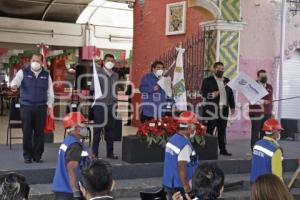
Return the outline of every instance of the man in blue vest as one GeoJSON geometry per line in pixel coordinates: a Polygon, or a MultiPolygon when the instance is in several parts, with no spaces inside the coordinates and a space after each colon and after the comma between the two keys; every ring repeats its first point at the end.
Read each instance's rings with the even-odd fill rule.
{"type": "Polygon", "coordinates": [[[11,87],[12,91],[16,91],[20,87],[20,94],[21,116],[23,136],[23,155],[25,163],[32,163],[33,160],[38,163],[42,163],[42,155],[44,151],[44,127],[47,114],[52,114],[52,110],[54,99],[53,85],[51,78],[49,74],[42,66],[42,55],[38,54],[34,54],[31,59],[30,66],[25,66],[20,70],[17,73],[15,77],[11,83],[11,87]]]}
{"type": "Polygon", "coordinates": [[[258,141],[254,146],[253,151],[252,162],[252,166],[250,178],[250,182],[253,184],[258,176],[265,174],[271,173],[276,175],[282,179],[282,156],[283,152],[280,146],[277,141],[281,140],[280,139],[280,133],[283,129],[279,122],[275,119],[268,119],[263,126],[263,131],[265,131],[266,136],[261,140],[258,141]]]}
{"type": "Polygon", "coordinates": [[[198,122],[197,117],[194,113],[190,112],[182,112],[179,117],[178,122],[178,131],[175,135],[171,137],[166,145],[165,154],[164,166],[163,181],[163,185],[167,194],[167,200],[172,199],[172,194],[179,191],[183,194],[182,197],[191,190],[189,182],[192,178],[194,171],[198,164],[198,161],[194,150],[189,138],[195,136],[196,126],[198,122]]]}
{"type": "Polygon", "coordinates": [[[53,181],[52,189],[55,195],[55,200],[79,200],[83,199],[81,194],[79,185],[80,175],[81,172],[84,167],[88,166],[89,162],[88,152],[85,147],[80,140],[88,136],[88,131],[86,127],[83,123],[85,119],[80,112],[72,112],[64,118],[63,122],[66,129],[69,134],[61,145],[59,151],[57,164],[53,181]]]}

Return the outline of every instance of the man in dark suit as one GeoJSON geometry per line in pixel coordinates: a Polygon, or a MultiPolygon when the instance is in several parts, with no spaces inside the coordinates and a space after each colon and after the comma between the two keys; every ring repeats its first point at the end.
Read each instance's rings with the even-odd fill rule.
{"type": "Polygon", "coordinates": [[[202,89],[202,94],[205,102],[204,111],[204,118],[207,123],[207,133],[213,135],[215,128],[217,128],[218,136],[218,140],[220,152],[221,155],[229,156],[233,155],[227,152],[226,145],[226,132],[227,122],[230,109],[232,114],[234,114],[235,106],[235,102],[234,95],[232,89],[227,86],[227,84],[230,80],[223,76],[224,72],[224,64],[221,62],[216,62],[213,67],[214,75],[207,78],[203,80],[201,91],[202,89]]]}
{"type": "Polygon", "coordinates": [[[253,151],[253,147],[256,142],[261,139],[265,136],[265,132],[263,130],[262,132],[262,127],[265,121],[270,118],[272,117],[273,103],[272,104],[273,98],[273,86],[266,82],[268,81],[267,74],[266,70],[262,69],[257,72],[257,82],[263,86],[264,87],[265,87],[268,92],[268,95],[267,95],[262,99],[255,104],[249,106],[249,114],[251,121],[252,128],[251,129],[251,148],[253,151]]]}
{"type": "MultiPolygon", "coordinates": [[[[101,138],[101,134],[104,130],[105,135],[107,154],[107,158],[112,159],[118,159],[118,156],[114,155],[114,140],[117,124],[117,119],[115,118],[116,114],[116,106],[118,101],[117,96],[117,90],[118,90],[116,82],[120,79],[117,73],[112,70],[115,65],[115,57],[111,54],[106,54],[104,57],[104,66],[98,70],[98,76],[101,89],[103,95],[95,101],[97,102],[93,107],[93,119],[96,125],[97,125],[94,129],[94,135],[93,139],[92,148],[93,158],[98,158],[99,150],[99,146],[101,138]]],[[[94,94],[95,89],[92,83],[91,89],[91,93],[94,94]]]]}

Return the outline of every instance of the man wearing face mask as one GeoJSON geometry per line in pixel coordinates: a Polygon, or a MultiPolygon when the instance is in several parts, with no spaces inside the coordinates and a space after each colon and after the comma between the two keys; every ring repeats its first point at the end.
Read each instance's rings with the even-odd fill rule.
{"type": "Polygon", "coordinates": [[[164,166],[163,179],[163,186],[167,194],[167,200],[172,200],[172,195],[176,192],[181,192],[182,196],[185,197],[185,194],[191,191],[191,188],[189,183],[192,178],[194,172],[198,165],[198,161],[195,152],[191,143],[189,139],[195,135],[196,128],[196,124],[198,123],[197,117],[194,113],[187,111],[180,113],[178,120],[178,132],[171,137],[166,145],[165,154],[164,166]]]}
{"type": "Polygon", "coordinates": [[[159,118],[164,115],[164,113],[158,109],[162,106],[159,105],[167,104],[167,97],[165,92],[157,83],[163,75],[164,73],[164,64],[160,61],[156,61],[152,63],[151,68],[151,72],[144,75],[141,81],[140,86],[139,88],[142,95],[142,100],[140,112],[141,112],[141,121],[142,123],[146,121],[146,120],[150,120],[155,118],[159,118]]]}
{"type": "Polygon", "coordinates": [[[252,165],[250,179],[250,183],[253,184],[258,176],[271,173],[276,175],[283,180],[282,175],[282,158],[283,152],[278,142],[280,139],[281,132],[283,129],[281,125],[278,120],[274,119],[270,119],[265,121],[262,129],[266,134],[263,139],[260,140],[254,145],[252,159],[252,165]]]}
{"type": "Polygon", "coordinates": [[[235,111],[235,101],[233,92],[231,88],[226,85],[230,80],[223,76],[224,72],[224,64],[221,62],[216,62],[213,67],[214,75],[207,78],[203,80],[202,87],[201,89],[203,98],[206,103],[204,107],[204,119],[207,123],[207,133],[213,135],[216,127],[217,128],[218,138],[219,147],[221,155],[230,156],[233,155],[227,151],[226,146],[226,130],[229,112],[229,109],[233,115],[235,111]]]}
{"type": "MultiPolygon", "coordinates": [[[[94,133],[92,149],[94,158],[98,158],[99,145],[101,138],[101,134],[103,130],[105,133],[106,147],[107,158],[112,159],[119,159],[114,153],[114,135],[116,123],[116,117],[115,119],[116,113],[117,95],[117,89],[115,84],[119,78],[118,74],[112,70],[115,64],[115,57],[111,54],[106,54],[104,58],[104,66],[98,71],[99,79],[101,90],[103,95],[98,99],[97,98],[96,103],[93,107],[93,118],[95,123],[98,127],[94,127],[94,133]],[[103,127],[99,127],[100,124],[103,127]]],[[[94,87],[92,84],[91,90],[94,91],[94,87]]]]}
{"type": "Polygon", "coordinates": [[[83,124],[86,120],[83,115],[79,112],[70,112],[63,120],[64,126],[68,133],[68,136],[64,140],[60,147],[58,155],[58,160],[53,181],[52,188],[55,195],[55,200],[83,200],[78,183],[80,179],[80,174],[83,169],[89,164],[89,160],[87,148],[85,146],[80,140],[88,136],[88,131],[85,125],[83,124]]]}
{"type": "Polygon", "coordinates": [[[16,91],[20,87],[20,96],[21,114],[23,137],[23,155],[25,163],[32,163],[33,160],[38,163],[42,163],[42,155],[44,151],[44,126],[46,118],[47,113],[52,115],[52,109],[54,100],[54,96],[52,80],[49,74],[42,66],[42,55],[38,54],[34,54],[31,59],[31,64],[18,71],[15,77],[11,83],[11,87],[12,91],[16,91]]]}
{"type": "Polygon", "coordinates": [[[249,115],[251,119],[251,148],[253,151],[253,147],[256,142],[260,139],[262,139],[265,134],[264,131],[261,130],[262,126],[267,119],[271,118],[272,114],[273,106],[272,102],[273,100],[273,90],[272,86],[268,83],[267,82],[267,75],[266,71],[262,69],[257,72],[257,82],[263,86],[268,91],[268,95],[267,95],[262,99],[255,104],[249,106],[249,115]]]}

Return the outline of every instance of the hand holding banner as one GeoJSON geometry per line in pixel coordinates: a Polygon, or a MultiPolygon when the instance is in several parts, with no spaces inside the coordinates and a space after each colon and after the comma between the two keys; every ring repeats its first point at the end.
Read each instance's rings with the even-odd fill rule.
{"type": "Polygon", "coordinates": [[[167,76],[169,77],[163,77],[156,83],[164,90],[168,97],[172,97],[172,82],[171,77],[167,76]]]}
{"type": "Polygon", "coordinates": [[[268,94],[268,91],[260,84],[251,78],[246,74],[242,72],[240,72],[237,77],[236,77],[228,83],[228,86],[234,90],[236,90],[242,92],[244,96],[248,99],[251,105],[255,104],[256,103],[268,94]]]}

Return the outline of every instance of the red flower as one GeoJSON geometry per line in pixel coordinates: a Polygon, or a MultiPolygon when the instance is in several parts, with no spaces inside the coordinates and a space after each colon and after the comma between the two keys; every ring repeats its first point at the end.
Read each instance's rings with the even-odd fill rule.
{"type": "MultiPolygon", "coordinates": [[[[166,116],[158,120],[157,119],[153,119],[145,122],[145,123],[140,125],[136,134],[142,137],[160,137],[165,138],[162,140],[167,140],[168,138],[169,137],[176,133],[177,129],[177,122],[174,118],[166,116]]],[[[201,124],[200,124],[196,126],[197,135],[201,136],[205,134],[206,132],[206,127],[201,124]]],[[[160,142],[158,143],[162,144],[165,142],[160,142]]]]}

